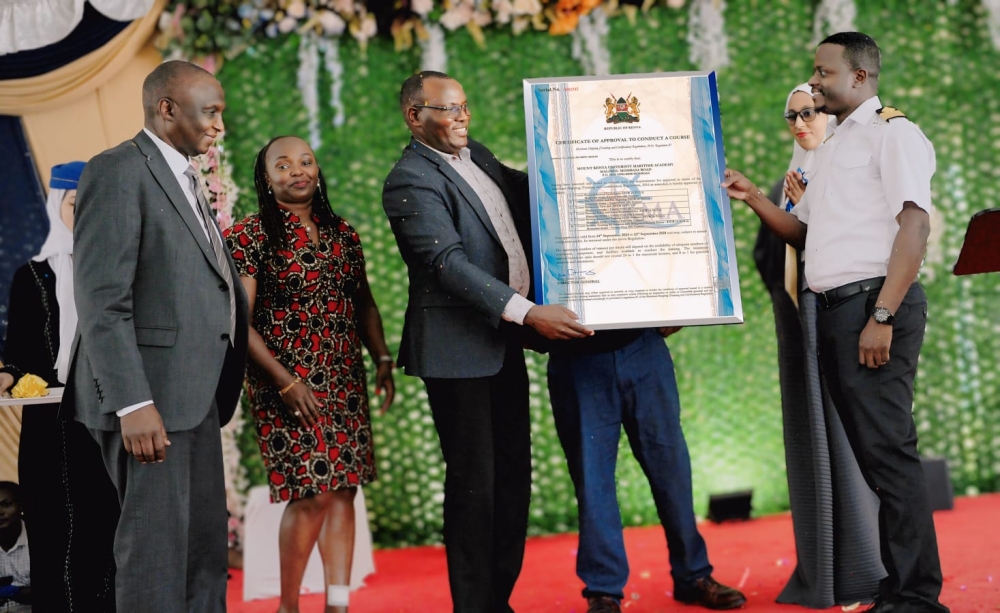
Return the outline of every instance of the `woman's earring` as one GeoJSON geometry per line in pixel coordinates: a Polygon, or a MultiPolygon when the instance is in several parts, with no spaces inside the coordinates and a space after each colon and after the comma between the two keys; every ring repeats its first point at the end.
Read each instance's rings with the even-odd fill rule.
{"type": "Polygon", "coordinates": [[[272,192],[272,187],[269,183],[268,188],[268,193],[271,194],[272,192]]]}

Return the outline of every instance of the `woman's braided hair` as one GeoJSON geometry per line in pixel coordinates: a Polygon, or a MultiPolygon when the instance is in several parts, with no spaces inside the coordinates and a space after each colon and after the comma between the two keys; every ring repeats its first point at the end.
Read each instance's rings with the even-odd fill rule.
{"type": "MultiPolygon", "coordinates": [[[[284,221],[284,216],[274,195],[269,189],[267,180],[266,159],[267,153],[272,144],[283,138],[298,138],[293,136],[279,136],[270,140],[257,154],[254,167],[254,183],[257,195],[261,225],[266,237],[265,244],[272,255],[276,255],[280,250],[288,249],[287,232],[284,221]]],[[[319,218],[319,225],[329,228],[334,228],[339,224],[340,218],[333,211],[328,198],[326,184],[322,171],[318,170],[318,185],[313,195],[312,212],[319,218]]]]}

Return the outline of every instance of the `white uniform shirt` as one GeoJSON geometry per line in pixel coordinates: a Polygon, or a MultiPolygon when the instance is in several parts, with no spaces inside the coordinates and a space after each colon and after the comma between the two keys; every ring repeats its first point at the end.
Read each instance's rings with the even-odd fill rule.
{"type": "Polygon", "coordinates": [[[800,202],[791,212],[808,225],[804,254],[806,278],[811,289],[816,292],[825,291],[856,281],[885,275],[892,246],[899,228],[896,218],[902,210],[904,202],[910,201],[931,214],[932,209],[930,181],[936,167],[934,147],[917,126],[904,117],[884,120],[876,112],[883,106],[876,95],[863,103],[840,125],[831,117],[830,136],[816,152],[815,172],[800,202]]]}

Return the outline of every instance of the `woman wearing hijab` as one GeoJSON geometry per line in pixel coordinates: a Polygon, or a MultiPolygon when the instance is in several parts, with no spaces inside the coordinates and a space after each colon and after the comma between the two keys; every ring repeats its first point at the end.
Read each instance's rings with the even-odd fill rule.
{"type": "MultiPolygon", "coordinates": [[[[865,484],[835,408],[821,381],[816,344],[816,297],[805,284],[799,253],[761,226],[754,254],[759,271],[773,299],[777,339],[787,477],[797,554],[797,566],[776,602],[818,608],[871,602],[878,591],[878,583],[885,575],[879,552],[877,499],[865,484]]],[[[826,138],[828,116],[815,110],[810,86],[803,84],[792,90],[786,101],[784,118],[794,138],[793,153],[786,176],[773,190],[770,198],[790,211],[800,200],[815,169],[816,152],[826,138]]]]}
{"type": "MultiPolygon", "coordinates": [[[[114,610],[114,566],[112,548],[119,511],[117,495],[104,468],[99,448],[81,423],[60,418],[58,402],[24,407],[18,461],[19,479],[29,546],[31,584],[34,610],[59,612],[80,611],[95,613],[114,610]]],[[[76,187],[85,162],[72,162],[53,167],[47,206],[50,230],[39,254],[17,270],[12,280],[5,354],[6,366],[0,370],[0,394],[27,372],[45,379],[50,388],[64,386],[67,377],[69,357],[77,320],[73,294],[73,224],[76,187]]]]}

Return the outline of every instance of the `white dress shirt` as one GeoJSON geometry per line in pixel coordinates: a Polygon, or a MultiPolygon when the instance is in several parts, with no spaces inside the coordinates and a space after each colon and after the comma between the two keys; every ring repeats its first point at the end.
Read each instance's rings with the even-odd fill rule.
{"type": "Polygon", "coordinates": [[[903,116],[886,121],[876,112],[883,106],[876,95],[863,103],[840,125],[831,117],[830,136],[816,152],[815,171],[800,202],[790,211],[808,226],[804,254],[806,278],[811,289],[817,292],[825,291],[856,281],[885,275],[892,248],[899,226],[896,218],[902,210],[904,202],[910,201],[929,213],[933,210],[930,182],[936,168],[934,147],[919,128],[903,116]]]}
{"type": "MultiPolygon", "coordinates": [[[[191,181],[184,173],[192,166],[190,158],[181,153],[144,127],[143,131],[147,134],[163,155],[170,169],[174,175],[195,215],[199,221],[203,220],[203,216],[200,210],[196,195],[192,192],[191,181]]],[[[207,239],[211,240],[203,223],[200,224],[207,239]]]]}
{"type": "Polygon", "coordinates": [[[458,155],[442,152],[428,145],[421,143],[445,159],[473,189],[482,202],[495,229],[508,258],[509,274],[508,284],[516,292],[507,303],[501,316],[504,320],[523,325],[524,318],[534,303],[526,298],[530,285],[530,272],[525,253],[507,202],[499,186],[491,179],[489,175],[471,160],[471,151],[466,147],[462,148],[458,155]]]}

